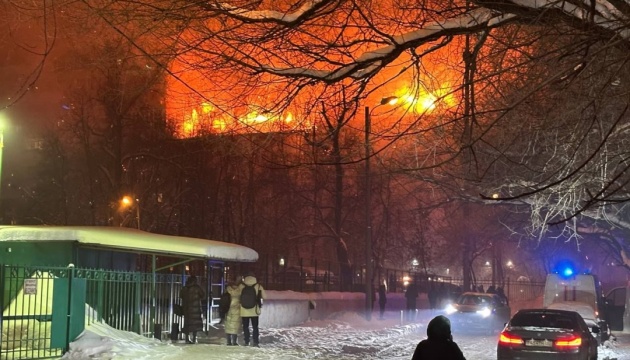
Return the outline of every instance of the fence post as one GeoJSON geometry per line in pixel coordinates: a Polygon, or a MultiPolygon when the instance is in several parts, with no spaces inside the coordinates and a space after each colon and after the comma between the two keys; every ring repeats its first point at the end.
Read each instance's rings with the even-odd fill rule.
{"type": "Polygon", "coordinates": [[[318,274],[317,259],[312,260],[314,261],[314,291],[317,292],[318,290],[317,280],[318,278],[318,274]]]}
{"type": "Polygon", "coordinates": [[[510,277],[507,277],[507,294],[506,294],[508,299],[510,299],[511,289],[510,277]]]}
{"type": "Polygon", "coordinates": [[[141,318],[142,298],[141,287],[142,283],[140,278],[140,274],[134,274],[133,278],[135,279],[135,305],[133,308],[133,312],[132,327],[134,332],[138,334],[142,334],[141,327],[141,318]]]}
{"type": "Polygon", "coordinates": [[[303,283],[305,278],[304,276],[303,263],[303,259],[301,258],[299,259],[300,275],[299,288],[300,292],[303,292],[303,283]]]}
{"type": "MultiPolygon", "coordinates": [[[[2,284],[0,287],[0,334],[4,334],[3,323],[4,302],[6,301],[4,300],[5,294],[5,288],[8,284],[5,278],[5,266],[4,264],[0,264],[0,280],[2,280],[2,284]]],[[[0,354],[2,350],[2,340],[0,336],[0,354]]]]}

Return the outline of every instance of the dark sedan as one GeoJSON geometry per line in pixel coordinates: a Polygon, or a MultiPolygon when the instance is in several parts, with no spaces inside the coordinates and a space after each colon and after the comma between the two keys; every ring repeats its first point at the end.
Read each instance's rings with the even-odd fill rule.
{"type": "Polygon", "coordinates": [[[509,307],[505,299],[495,294],[471,292],[465,292],[458,297],[453,303],[447,305],[445,309],[446,314],[451,321],[453,329],[458,332],[473,331],[482,331],[488,333],[499,332],[510,318],[511,312],[509,307]]]}
{"type": "MultiPolygon", "coordinates": [[[[589,328],[580,314],[574,311],[543,309],[525,309],[517,312],[511,319],[500,336],[497,348],[497,360],[536,359],[590,360],[597,359],[597,341],[592,335],[589,328]]],[[[593,333],[599,333],[599,328],[595,325],[592,329],[593,333]]]]}

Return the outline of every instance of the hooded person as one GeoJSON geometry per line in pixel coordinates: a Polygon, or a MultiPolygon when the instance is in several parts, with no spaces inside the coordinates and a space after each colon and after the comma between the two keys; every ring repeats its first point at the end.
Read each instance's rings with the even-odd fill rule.
{"type": "Polygon", "coordinates": [[[266,297],[264,288],[258,283],[256,278],[253,273],[248,272],[239,287],[241,291],[241,303],[240,312],[242,323],[244,338],[244,343],[246,346],[250,345],[250,323],[252,327],[252,333],[251,333],[253,342],[251,345],[257,347],[259,346],[259,317],[262,311],[262,307],[263,301],[266,297]]]}
{"type": "Polygon", "coordinates": [[[205,297],[205,293],[198,283],[197,276],[190,276],[187,281],[185,286],[180,290],[180,297],[182,300],[182,304],[184,319],[184,324],[183,331],[186,336],[186,342],[190,344],[197,342],[197,332],[203,330],[203,317],[202,302],[205,297]]]}
{"type": "Polygon", "coordinates": [[[450,320],[446,316],[439,315],[432,319],[427,326],[427,339],[421,341],[417,346],[413,355],[412,360],[465,360],[464,355],[456,343],[452,339],[450,320]]]}

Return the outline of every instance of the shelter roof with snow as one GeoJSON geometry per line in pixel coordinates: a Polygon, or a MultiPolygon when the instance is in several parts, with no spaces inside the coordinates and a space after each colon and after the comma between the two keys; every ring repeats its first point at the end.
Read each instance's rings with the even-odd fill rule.
{"type": "MultiPolygon", "coordinates": [[[[89,226],[39,226],[0,226],[0,244],[5,243],[27,242],[31,243],[74,242],[86,247],[133,252],[156,254],[204,259],[244,262],[253,262],[258,260],[258,253],[250,248],[240,245],[213,240],[187,237],[156,234],[130,228],[89,226]]],[[[6,248],[5,252],[11,252],[11,248],[6,248]]]]}

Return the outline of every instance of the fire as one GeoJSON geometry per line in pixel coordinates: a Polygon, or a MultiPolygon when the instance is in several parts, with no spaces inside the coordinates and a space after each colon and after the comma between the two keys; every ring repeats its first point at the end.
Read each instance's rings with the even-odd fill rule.
{"type": "Polygon", "coordinates": [[[402,91],[403,95],[399,97],[402,101],[404,107],[416,114],[427,114],[435,111],[439,109],[446,109],[451,108],[457,104],[457,101],[450,86],[447,82],[437,89],[431,91],[424,87],[419,90],[413,92],[410,90],[406,89],[402,91]]]}
{"type": "MultiPolygon", "coordinates": [[[[309,129],[313,120],[297,111],[302,104],[297,104],[296,108],[280,111],[272,110],[282,98],[282,89],[274,89],[270,81],[265,88],[248,87],[242,82],[231,78],[216,86],[209,76],[189,67],[186,63],[195,63],[193,55],[185,55],[171,65],[171,71],[178,76],[167,80],[165,102],[168,121],[174,126],[176,137],[187,138],[210,134],[289,131],[309,129]],[[193,56],[187,60],[186,56],[193,56]],[[226,88],[230,90],[220,91],[226,88]]],[[[420,80],[417,84],[390,91],[383,89],[383,93],[396,95],[397,104],[390,104],[393,112],[398,107],[411,115],[426,115],[440,113],[455,106],[457,102],[453,87],[448,83],[438,84],[437,77],[442,78],[453,75],[452,71],[441,69],[436,65],[430,70],[431,75],[420,80]]],[[[372,104],[379,104],[375,99],[372,104]]]]}
{"type": "Polygon", "coordinates": [[[207,102],[202,102],[197,106],[192,108],[189,112],[184,111],[177,111],[167,108],[167,114],[176,126],[176,132],[178,137],[185,138],[193,137],[209,133],[220,133],[233,132],[237,133],[250,132],[267,132],[272,131],[276,128],[283,128],[283,126],[288,126],[292,128],[299,125],[294,123],[295,117],[290,111],[279,115],[259,110],[260,106],[251,105],[247,112],[238,116],[233,116],[217,111],[217,107],[207,102]],[[183,119],[178,123],[176,119],[184,112],[183,119]]]}

